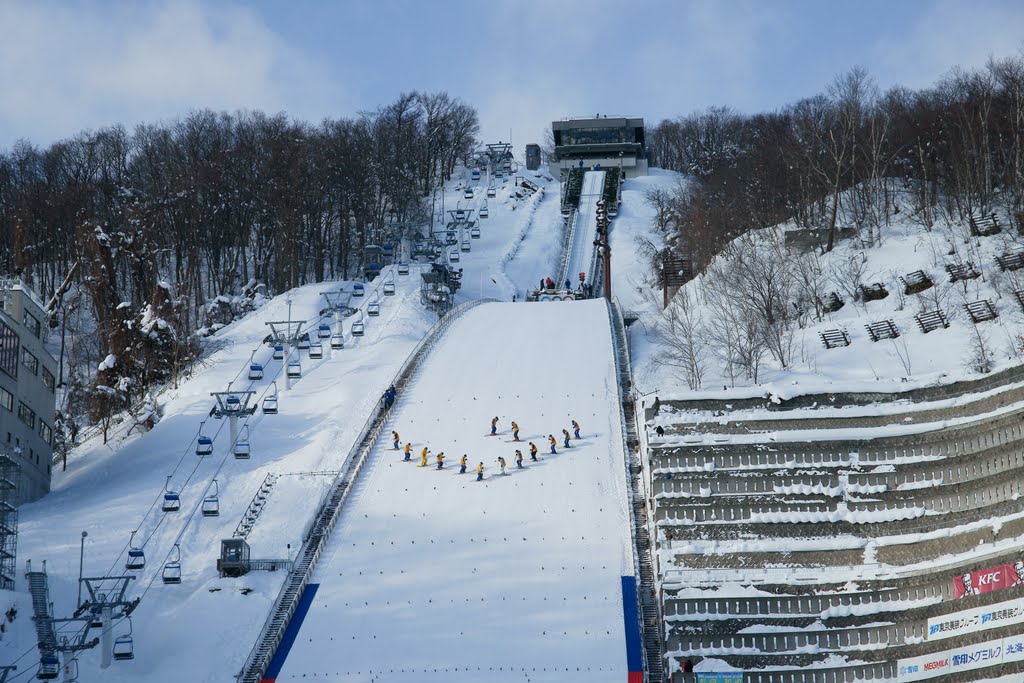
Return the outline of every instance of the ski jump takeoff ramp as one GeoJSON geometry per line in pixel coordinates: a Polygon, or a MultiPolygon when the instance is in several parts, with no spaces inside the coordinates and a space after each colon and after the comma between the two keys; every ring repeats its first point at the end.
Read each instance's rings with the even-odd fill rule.
{"type": "Polygon", "coordinates": [[[353,491],[264,681],[497,682],[640,681],[640,652],[626,478],[612,343],[604,300],[572,303],[498,303],[479,306],[455,323],[404,392],[353,491]],[[391,447],[391,430],[413,446],[411,462],[391,447]],[[573,418],[581,424],[581,438],[564,449],[561,429],[571,430],[573,418]],[[540,449],[539,462],[529,461],[529,441],[540,449]],[[418,466],[424,445],[430,449],[427,468],[418,466]],[[519,423],[521,444],[512,441],[512,421],[519,423]],[[524,469],[515,468],[515,449],[524,453],[524,469]],[[468,454],[467,474],[459,474],[459,457],[468,454]],[[548,434],[557,438],[557,455],[549,454],[548,434]],[[488,436],[493,417],[499,417],[497,436],[488,436]],[[477,482],[475,469],[483,462],[485,480],[477,482]],[[435,468],[438,452],[445,453],[444,469],[435,468]],[[506,459],[506,476],[499,474],[498,456],[506,459]]]}

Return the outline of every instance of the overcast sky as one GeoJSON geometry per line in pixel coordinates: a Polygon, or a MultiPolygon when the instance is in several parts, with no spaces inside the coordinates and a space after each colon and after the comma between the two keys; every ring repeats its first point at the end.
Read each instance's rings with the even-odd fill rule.
{"type": "Polygon", "coordinates": [[[256,108],[312,121],[375,109],[407,90],[446,91],[478,108],[485,140],[512,140],[520,157],[524,144],[538,140],[554,118],[598,113],[640,115],[650,123],[714,105],[727,105],[743,112],[767,111],[824,90],[832,78],[857,64],[866,67],[879,86],[927,87],[953,66],[980,67],[990,56],[1003,57],[1024,52],[1024,3],[1020,0],[860,0],[843,3],[817,0],[327,0],[95,1],[0,0],[0,150],[22,137],[41,145],[99,126],[168,120],[194,109],[256,108]]]}

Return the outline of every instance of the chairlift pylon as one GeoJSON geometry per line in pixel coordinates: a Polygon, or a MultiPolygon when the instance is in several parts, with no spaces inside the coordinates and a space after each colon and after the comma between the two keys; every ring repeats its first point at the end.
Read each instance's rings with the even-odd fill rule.
{"type": "Polygon", "coordinates": [[[132,633],[132,625],[131,618],[127,616],[129,627],[128,633],[116,638],[114,642],[112,651],[113,659],[119,661],[134,660],[134,651],[132,633]]]}
{"type": "Polygon", "coordinates": [[[212,517],[219,516],[219,487],[217,479],[212,479],[213,489],[213,493],[204,497],[202,505],[202,516],[207,517],[212,517]]]}
{"type": "Polygon", "coordinates": [[[180,548],[179,544],[174,544],[175,558],[165,563],[162,573],[162,580],[164,584],[176,585],[181,583],[181,575],[180,548]]]}

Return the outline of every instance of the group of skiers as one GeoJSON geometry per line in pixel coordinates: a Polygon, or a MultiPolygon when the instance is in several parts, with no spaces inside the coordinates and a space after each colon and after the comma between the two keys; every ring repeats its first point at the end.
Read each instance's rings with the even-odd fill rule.
{"type": "MultiPolygon", "coordinates": [[[[393,450],[403,450],[404,454],[403,461],[411,461],[413,448],[411,442],[407,442],[401,447],[401,439],[398,431],[392,431],[393,450]]],[[[566,429],[561,429],[564,448],[571,448],[571,438],[581,439],[579,423],[573,418],[571,424],[573,435],[566,429]]],[[[427,467],[430,454],[430,447],[424,446],[420,452],[420,467],[427,467]]],[[[443,450],[434,455],[437,470],[443,469],[446,457],[443,450]]],[[[552,433],[547,436],[550,454],[557,454],[557,440],[552,433]]],[[[530,440],[528,447],[531,461],[538,461],[538,446],[530,440]]],[[[517,469],[523,469],[524,456],[520,449],[516,449],[514,457],[515,464],[517,469]]],[[[468,465],[468,456],[464,453],[459,460],[459,474],[466,474],[468,465]]],[[[511,421],[511,430],[513,441],[519,442],[520,427],[516,421],[511,421]]],[[[489,436],[496,436],[498,432],[499,417],[495,416],[491,421],[489,436]]],[[[506,475],[507,460],[502,456],[498,456],[497,461],[501,474],[506,475]]],[[[480,462],[475,470],[477,476],[476,481],[482,481],[484,477],[484,463],[480,462]]]]}

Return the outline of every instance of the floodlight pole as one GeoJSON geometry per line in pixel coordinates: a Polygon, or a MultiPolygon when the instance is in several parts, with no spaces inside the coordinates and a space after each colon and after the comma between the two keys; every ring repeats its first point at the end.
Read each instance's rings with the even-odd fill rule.
{"type": "Polygon", "coordinates": [[[88,535],[87,531],[81,531],[80,556],[80,565],[78,587],[78,595],[76,601],[76,609],[81,606],[81,589],[84,561],[84,543],[85,539],[88,535]]]}

